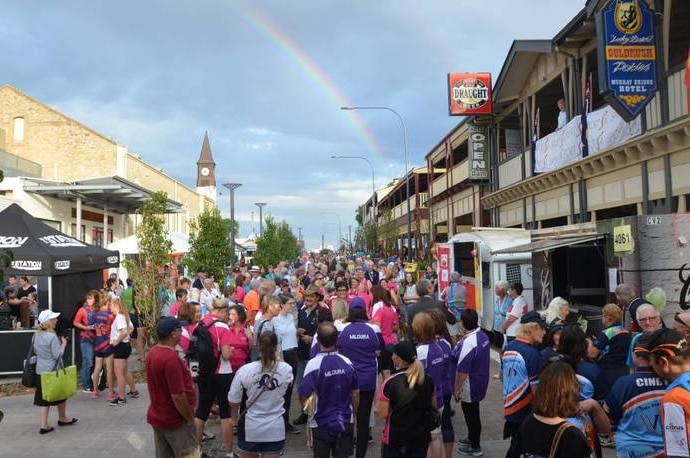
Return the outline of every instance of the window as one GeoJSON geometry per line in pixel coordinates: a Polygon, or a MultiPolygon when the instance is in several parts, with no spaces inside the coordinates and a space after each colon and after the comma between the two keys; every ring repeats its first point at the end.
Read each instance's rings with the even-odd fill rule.
{"type": "Polygon", "coordinates": [[[506,264],[506,281],[511,285],[514,283],[522,283],[521,278],[521,271],[520,264],[506,264]]]}
{"type": "Polygon", "coordinates": [[[85,225],[81,225],[81,229],[79,237],[77,237],[76,232],[76,224],[72,222],[71,227],[71,236],[83,242],[86,238],[86,227],[85,225]]]}
{"type": "MultiPolygon", "coordinates": [[[[94,227],[92,230],[92,244],[98,246],[103,246],[103,227],[94,227]]],[[[113,229],[108,229],[108,243],[113,243],[113,229]]]]}
{"type": "Polygon", "coordinates": [[[14,143],[22,143],[24,140],[24,117],[15,117],[14,120],[14,128],[13,132],[14,138],[14,143]]]}

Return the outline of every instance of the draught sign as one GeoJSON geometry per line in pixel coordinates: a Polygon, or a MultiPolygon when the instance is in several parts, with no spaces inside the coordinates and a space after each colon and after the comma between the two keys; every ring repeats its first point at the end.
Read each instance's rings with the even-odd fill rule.
{"type": "Polygon", "coordinates": [[[490,115],[492,110],[491,99],[491,73],[448,73],[449,112],[451,116],[456,116],[475,115],[479,114],[490,115]]]}

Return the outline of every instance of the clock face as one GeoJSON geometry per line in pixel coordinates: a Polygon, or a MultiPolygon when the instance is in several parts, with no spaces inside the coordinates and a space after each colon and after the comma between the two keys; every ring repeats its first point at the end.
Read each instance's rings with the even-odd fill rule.
{"type": "Polygon", "coordinates": [[[206,176],[207,176],[211,173],[210,172],[209,168],[205,167],[202,167],[200,173],[201,171],[201,175],[206,176]]]}

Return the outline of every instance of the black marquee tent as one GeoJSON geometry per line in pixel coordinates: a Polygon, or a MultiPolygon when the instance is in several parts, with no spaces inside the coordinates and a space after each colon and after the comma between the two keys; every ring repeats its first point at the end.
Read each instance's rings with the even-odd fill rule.
{"type": "MultiPolygon", "coordinates": [[[[39,307],[43,309],[48,308],[61,313],[58,325],[58,333],[65,333],[71,326],[72,319],[87,292],[92,289],[100,289],[103,285],[103,269],[119,266],[119,253],[84,243],[65,234],[36,219],[16,204],[12,204],[0,213],[0,258],[9,250],[12,260],[9,266],[0,265],[5,276],[13,274],[39,277],[39,307]]],[[[0,357],[0,373],[5,372],[2,366],[6,366],[0,357]]],[[[16,367],[16,362],[10,366],[16,367]]]]}

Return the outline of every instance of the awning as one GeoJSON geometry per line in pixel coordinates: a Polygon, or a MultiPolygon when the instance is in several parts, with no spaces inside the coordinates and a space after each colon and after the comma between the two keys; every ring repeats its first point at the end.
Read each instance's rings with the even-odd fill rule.
{"type": "MultiPolygon", "coordinates": [[[[81,180],[73,182],[63,182],[38,179],[25,179],[24,191],[70,201],[75,201],[80,197],[84,205],[89,205],[99,208],[103,208],[107,205],[109,211],[125,214],[133,214],[152,196],[154,192],[118,176],[105,177],[81,180]]],[[[183,207],[181,203],[168,199],[166,213],[183,213],[183,207]]]]}
{"type": "Polygon", "coordinates": [[[493,254],[531,253],[533,252],[547,251],[562,247],[595,241],[604,238],[605,236],[601,234],[593,234],[591,235],[572,237],[552,238],[535,241],[530,243],[511,247],[490,252],[493,254]]]}

